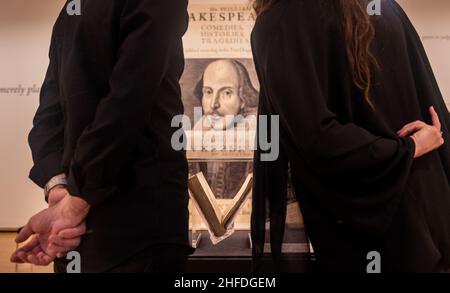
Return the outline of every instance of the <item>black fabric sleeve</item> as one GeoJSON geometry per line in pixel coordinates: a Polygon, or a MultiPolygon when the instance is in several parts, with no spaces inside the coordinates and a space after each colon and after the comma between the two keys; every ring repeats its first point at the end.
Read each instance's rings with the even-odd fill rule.
{"type": "Polygon", "coordinates": [[[63,114],[59,99],[59,92],[56,79],[55,64],[56,60],[55,39],[52,35],[52,38],[49,56],[50,60],[45,79],[41,89],[40,96],[39,106],[33,120],[33,127],[29,134],[28,139],[32,154],[34,164],[29,174],[30,179],[42,188],[51,178],[59,174],[63,173],[62,161],[64,138],[64,122],[63,114]]]}
{"type": "Polygon", "coordinates": [[[280,115],[280,125],[287,133],[295,150],[297,155],[302,157],[311,169],[324,178],[335,178],[351,175],[359,175],[368,174],[367,180],[386,174],[406,158],[412,162],[414,154],[414,141],[410,138],[393,137],[389,138],[377,136],[353,123],[342,123],[337,115],[331,111],[327,104],[329,99],[328,86],[329,71],[329,66],[332,62],[333,54],[330,50],[331,37],[326,24],[319,23],[309,16],[307,9],[303,9],[303,15],[294,18],[288,15],[280,25],[279,31],[274,37],[269,49],[273,58],[268,58],[267,65],[266,87],[268,102],[276,114],[280,115]],[[378,174],[365,172],[369,169],[378,170],[378,174]]]}
{"type": "Polygon", "coordinates": [[[281,204],[286,196],[286,170],[288,161],[296,167],[297,183],[311,200],[332,218],[344,221],[357,229],[370,230],[379,235],[385,233],[400,202],[414,160],[415,144],[411,138],[403,138],[396,136],[394,131],[390,137],[377,135],[354,123],[342,122],[339,116],[329,108],[330,99],[340,99],[329,90],[329,81],[333,76],[330,69],[334,62],[332,58],[342,58],[330,50],[335,46],[330,24],[311,16],[322,13],[315,1],[291,1],[279,21],[276,29],[264,43],[253,43],[258,49],[255,57],[259,74],[262,91],[260,104],[263,104],[270,115],[279,115],[281,145],[280,158],[275,162],[261,162],[258,151],[255,159],[252,222],[252,234],[254,241],[253,256],[261,256],[264,242],[265,222],[265,205],[269,201],[270,219],[278,222],[271,224],[271,233],[275,238],[271,239],[272,253],[281,255],[281,240],[283,236],[285,209],[281,204]]]}
{"type": "MultiPolygon", "coordinates": [[[[260,103],[266,103],[271,113],[280,116],[281,139],[286,147],[287,158],[295,169],[295,190],[300,201],[309,237],[317,243],[333,238],[322,237],[321,233],[340,227],[350,228],[357,237],[366,235],[381,240],[386,240],[386,235],[392,236],[392,223],[396,221],[402,225],[408,221],[426,221],[421,214],[416,220],[412,214],[404,218],[408,209],[416,211],[417,199],[412,197],[426,191],[420,181],[414,190],[414,179],[434,172],[424,158],[414,162],[415,145],[412,139],[398,137],[390,126],[388,113],[367,111],[368,107],[360,107],[361,101],[352,102],[357,96],[343,96],[348,90],[349,83],[337,84],[339,80],[349,80],[345,77],[336,79],[338,73],[348,74],[348,69],[343,67],[345,55],[331,50],[338,48],[343,49],[342,35],[338,34],[335,23],[331,23],[323,15],[330,11],[322,11],[322,4],[328,1],[307,1],[285,0],[285,5],[264,14],[256,28],[256,52],[255,57],[263,90],[260,103]],[[344,118],[340,111],[353,114],[361,119],[344,118]]],[[[260,162],[256,156],[255,161],[252,221],[253,251],[260,258],[264,249],[265,217],[265,205],[271,196],[285,197],[284,172],[286,158],[281,156],[278,163],[260,162]]],[[[429,85],[418,84],[432,71],[428,63],[424,68],[412,68],[417,78],[411,86],[416,90],[422,90],[420,98],[427,103],[421,110],[428,115],[428,107],[433,104],[442,118],[444,137],[448,137],[448,113],[435,81],[424,83],[433,84],[436,91],[429,89],[429,85]]],[[[423,58],[414,54],[416,44],[420,44],[419,37],[413,40],[403,39],[403,35],[393,35],[413,49],[406,53],[415,62],[407,63],[408,69],[423,58]]],[[[448,164],[448,147],[439,150],[443,164],[448,164]]],[[[272,242],[272,252],[281,253],[279,239],[272,242]]],[[[282,207],[271,218],[283,219],[286,209],[282,207]]],[[[270,233],[282,236],[282,225],[278,224],[274,232],[272,226],[270,233]]],[[[379,95],[376,99],[393,99],[397,97],[379,95]]],[[[398,71],[394,69],[393,74],[399,74],[403,65],[400,61],[398,71]]],[[[385,106],[399,104],[383,101],[385,106]]],[[[394,82],[383,86],[398,87],[394,82]]],[[[421,54],[425,59],[425,53],[421,47],[421,54]]],[[[393,60],[382,59],[386,62],[397,62],[393,60]]],[[[408,22],[406,28],[413,29],[408,22]]],[[[444,192],[448,188],[436,189],[444,192]]]]}
{"type": "Polygon", "coordinates": [[[82,198],[92,205],[99,204],[115,192],[118,177],[121,170],[129,159],[151,115],[152,107],[169,66],[172,47],[182,36],[185,29],[187,1],[172,0],[164,1],[128,0],[123,4],[120,22],[119,45],[117,60],[110,79],[110,93],[101,99],[97,108],[94,120],[84,131],[78,141],[68,177],[68,189],[71,194],[82,198]]]}
{"type": "MultiPolygon", "coordinates": [[[[280,145],[280,150],[278,158],[273,161],[262,160],[262,154],[269,152],[261,149],[260,144],[257,142],[257,148],[254,153],[252,201],[251,228],[252,241],[253,271],[262,271],[262,258],[264,250],[264,245],[266,237],[266,220],[270,219],[270,239],[272,255],[276,265],[278,266],[281,259],[282,244],[285,230],[287,195],[288,177],[288,159],[285,151],[280,145]]],[[[265,115],[270,115],[264,100],[265,93],[263,88],[261,88],[260,101],[258,108],[258,116],[265,115]]],[[[271,119],[267,119],[267,130],[272,128],[271,119]]],[[[272,141],[270,130],[268,133],[268,141],[272,141]]],[[[257,134],[261,126],[258,124],[257,134]]]]}

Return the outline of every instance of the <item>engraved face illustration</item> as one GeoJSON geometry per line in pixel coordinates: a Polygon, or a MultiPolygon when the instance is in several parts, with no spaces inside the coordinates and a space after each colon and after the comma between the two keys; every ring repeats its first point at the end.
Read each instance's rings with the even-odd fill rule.
{"type": "Polygon", "coordinates": [[[202,105],[205,117],[204,123],[206,127],[217,129],[227,129],[229,126],[231,118],[239,114],[245,106],[245,101],[241,98],[242,80],[239,71],[235,64],[231,61],[227,60],[219,60],[208,65],[204,73],[203,79],[202,96],[202,105]],[[225,119],[227,115],[229,119],[225,119]]]}

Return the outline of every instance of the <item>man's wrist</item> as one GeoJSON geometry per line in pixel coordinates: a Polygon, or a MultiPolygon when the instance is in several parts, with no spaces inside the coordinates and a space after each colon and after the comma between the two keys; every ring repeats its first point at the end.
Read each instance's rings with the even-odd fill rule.
{"type": "Polygon", "coordinates": [[[82,214],[86,215],[89,211],[90,209],[90,205],[83,199],[77,196],[71,195],[69,197],[70,205],[71,209],[77,214],[82,214]]]}

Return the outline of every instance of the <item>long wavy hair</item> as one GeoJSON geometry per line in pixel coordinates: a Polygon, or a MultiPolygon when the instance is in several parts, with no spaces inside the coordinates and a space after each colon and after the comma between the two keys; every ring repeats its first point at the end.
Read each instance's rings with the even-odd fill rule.
{"type": "MultiPolygon", "coordinates": [[[[325,0],[328,1],[334,1],[338,4],[342,26],[342,30],[345,40],[347,57],[351,71],[353,81],[356,86],[363,91],[365,99],[372,108],[376,108],[370,98],[370,90],[372,85],[373,75],[373,70],[379,71],[379,66],[377,61],[371,51],[371,46],[375,36],[375,30],[369,15],[367,12],[368,0],[325,0]]],[[[253,6],[258,15],[270,8],[271,5],[280,0],[253,0],[253,6]]]]}

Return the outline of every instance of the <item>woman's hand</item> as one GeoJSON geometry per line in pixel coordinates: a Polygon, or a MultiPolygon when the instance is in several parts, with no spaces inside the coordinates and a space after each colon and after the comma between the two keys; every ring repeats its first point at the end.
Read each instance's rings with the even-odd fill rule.
{"type": "Polygon", "coordinates": [[[441,125],[438,115],[435,110],[434,107],[430,107],[430,112],[432,119],[433,125],[429,125],[421,121],[416,121],[408,124],[403,127],[397,134],[402,137],[405,137],[411,134],[411,138],[415,141],[416,149],[414,158],[418,158],[426,154],[439,148],[444,144],[444,140],[442,136],[441,125]]]}

